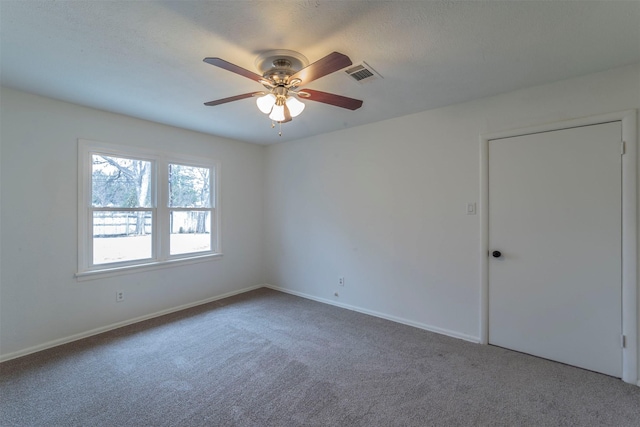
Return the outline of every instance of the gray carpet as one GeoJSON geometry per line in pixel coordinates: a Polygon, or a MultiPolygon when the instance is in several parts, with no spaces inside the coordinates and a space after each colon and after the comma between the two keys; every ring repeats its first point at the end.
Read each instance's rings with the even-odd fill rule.
{"type": "Polygon", "coordinates": [[[130,326],[0,364],[1,426],[479,426],[640,426],[640,388],[606,376],[490,346],[477,345],[263,288],[258,290],[130,326]]]}

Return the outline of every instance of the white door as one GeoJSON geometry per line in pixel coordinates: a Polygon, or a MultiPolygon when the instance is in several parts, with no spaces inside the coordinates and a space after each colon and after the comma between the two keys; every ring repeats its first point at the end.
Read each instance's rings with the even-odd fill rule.
{"type": "Polygon", "coordinates": [[[489,141],[489,343],[618,377],[622,376],[621,319],[621,122],[608,123],[493,140],[489,141]]]}

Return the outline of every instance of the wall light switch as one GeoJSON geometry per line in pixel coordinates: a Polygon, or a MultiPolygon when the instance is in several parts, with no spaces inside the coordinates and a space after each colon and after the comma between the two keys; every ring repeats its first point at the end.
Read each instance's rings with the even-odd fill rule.
{"type": "Polygon", "coordinates": [[[476,203],[472,202],[466,204],[466,214],[469,215],[475,215],[476,213],[476,203]]]}

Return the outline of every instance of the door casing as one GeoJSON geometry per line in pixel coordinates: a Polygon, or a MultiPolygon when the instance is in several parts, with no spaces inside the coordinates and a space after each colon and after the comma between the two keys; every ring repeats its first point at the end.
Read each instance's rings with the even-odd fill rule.
{"type": "Polygon", "coordinates": [[[622,121],[622,139],[624,143],[625,152],[622,156],[622,333],[625,337],[626,342],[622,352],[622,381],[639,385],[638,379],[638,227],[637,205],[638,201],[637,168],[637,110],[623,111],[537,126],[480,135],[480,199],[479,203],[480,235],[480,305],[479,334],[481,344],[488,344],[489,328],[489,226],[489,144],[491,140],[617,121],[622,121]]]}

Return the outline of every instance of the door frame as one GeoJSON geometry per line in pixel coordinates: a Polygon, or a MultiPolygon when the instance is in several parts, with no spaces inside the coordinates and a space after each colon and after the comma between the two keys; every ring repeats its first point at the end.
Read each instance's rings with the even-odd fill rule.
{"type": "Polygon", "coordinates": [[[478,210],[480,222],[480,317],[479,327],[480,343],[488,345],[489,339],[489,161],[489,142],[493,140],[618,121],[622,122],[622,139],[625,143],[625,153],[622,157],[622,312],[622,333],[626,338],[626,344],[622,351],[622,380],[629,383],[640,385],[638,381],[638,299],[638,224],[637,205],[638,201],[637,148],[637,110],[627,110],[617,112],[536,126],[480,135],[480,197],[478,210]]]}

